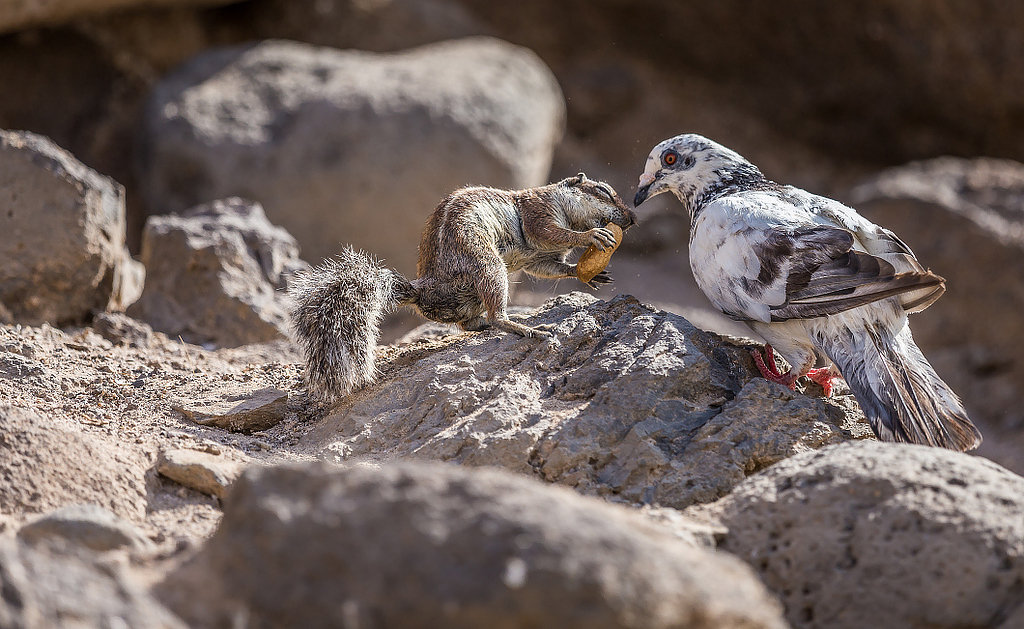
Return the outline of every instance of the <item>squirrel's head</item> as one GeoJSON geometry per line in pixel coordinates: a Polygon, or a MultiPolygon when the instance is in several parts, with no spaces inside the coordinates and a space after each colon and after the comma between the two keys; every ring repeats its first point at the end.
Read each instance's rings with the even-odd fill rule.
{"type": "Polygon", "coordinates": [[[589,179],[582,172],[577,175],[563,180],[557,184],[576,201],[567,210],[567,216],[574,229],[584,230],[615,223],[625,230],[637,223],[636,215],[621,199],[612,187],[607,183],[589,179]]]}

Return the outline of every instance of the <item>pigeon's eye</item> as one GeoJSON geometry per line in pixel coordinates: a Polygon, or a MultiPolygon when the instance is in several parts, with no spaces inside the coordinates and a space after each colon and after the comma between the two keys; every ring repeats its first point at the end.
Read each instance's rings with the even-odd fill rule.
{"type": "Polygon", "coordinates": [[[673,151],[668,151],[662,156],[662,160],[665,166],[672,166],[678,162],[679,158],[679,154],[673,151]]]}

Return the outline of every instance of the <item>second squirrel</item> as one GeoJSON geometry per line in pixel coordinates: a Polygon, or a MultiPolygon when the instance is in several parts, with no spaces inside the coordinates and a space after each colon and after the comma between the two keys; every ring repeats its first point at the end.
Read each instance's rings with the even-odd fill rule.
{"type": "MultiPolygon", "coordinates": [[[[582,173],[554,184],[516,191],[479,187],[460,188],[444,199],[429,218],[420,241],[416,280],[411,281],[363,253],[346,246],[339,255],[295,277],[289,288],[292,323],[305,354],[307,387],[311,395],[328,403],[373,380],[375,372],[375,351],[381,318],[388,311],[402,305],[412,305],[425,317],[433,321],[458,324],[463,330],[480,330],[490,326],[528,337],[551,335],[547,331],[510,320],[507,314],[509,289],[508,274],[521,269],[534,276],[553,279],[575,277],[575,266],[565,262],[573,248],[595,245],[602,249],[615,243],[615,236],[603,226],[612,222],[625,229],[636,223],[636,217],[608,184],[591,180],[582,173]]],[[[591,280],[590,286],[612,282],[604,271],[591,280]]]]}

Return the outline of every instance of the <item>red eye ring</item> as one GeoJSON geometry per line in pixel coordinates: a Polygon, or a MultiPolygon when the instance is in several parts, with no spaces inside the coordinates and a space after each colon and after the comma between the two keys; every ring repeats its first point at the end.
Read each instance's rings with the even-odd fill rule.
{"type": "Polygon", "coordinates": [[[667,166],[671,166],[675,164],[678,160],[679,155],[671,150],[664,155],[662,159],[663,163],[667,166]]]}

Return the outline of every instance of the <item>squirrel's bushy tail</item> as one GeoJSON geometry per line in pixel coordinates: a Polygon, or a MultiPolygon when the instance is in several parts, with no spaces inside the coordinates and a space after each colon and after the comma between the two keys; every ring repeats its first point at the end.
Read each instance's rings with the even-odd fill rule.
{"type": "Polygon", "coordinates": [[[309,395],[326,402],[332,402],[353,390],[373,381],[375,376],[375,350],[379,337],[380,322],[386,312],[400,305],[415,302],[416,294],[411,282],[399,273],[384,266],[371,256],[346,246],[337,256],[325,260],[322,264],[294,276],[287,290],[292,303],[290,313],[293,327],[305,356],[305,378],[309,395]]]}
{"type": "Polygon", "coordinates": [[[914,342],[907,325],[897,333],[891,334],[884,330],[868,329],[859,332],[853,331],[845,339],[838,339],[824,348],[839,368],[876,433],[881,440],[928,445],[962,451],[976,448],[982,442],[981,434],[971,421],[957,396],[939,377],[914,342]]]}

